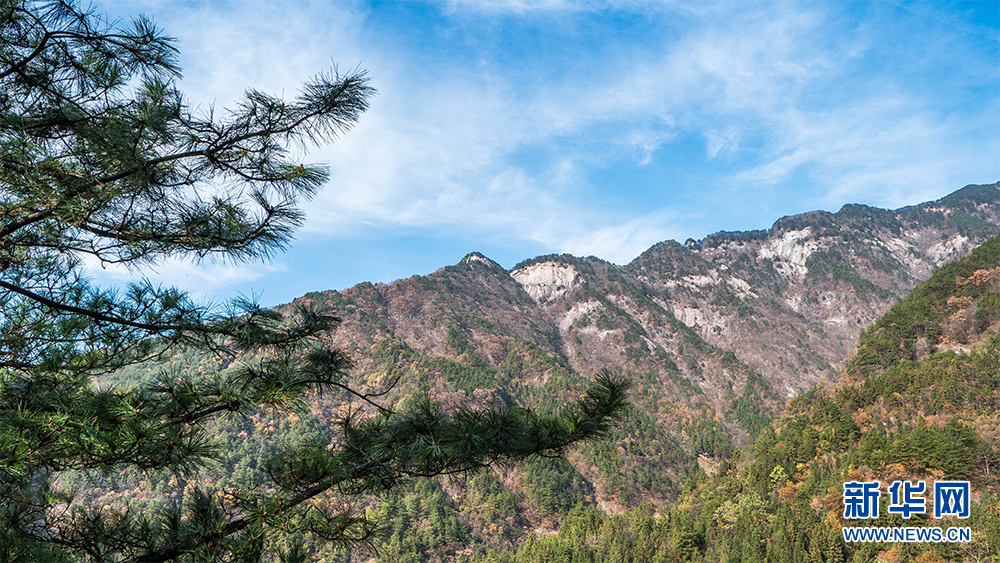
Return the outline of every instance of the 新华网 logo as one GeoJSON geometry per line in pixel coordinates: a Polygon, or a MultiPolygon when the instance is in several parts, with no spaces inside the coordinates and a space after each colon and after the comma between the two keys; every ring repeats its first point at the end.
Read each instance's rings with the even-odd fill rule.
{"type": "MultiPolygon", "coordinates": [[[[966,528],[915,527],[843,527],[842,532],[846,542],[971,542],[971,530],[966,528]]],[[[843,503],[845,519],[873,519],[879,517],[881,492],[880,481],[844,481],[843,503]]],[[[933,508],[934,518],[939,519],[948,516],[964,519],[970,517],[970,483],[966,481],[936,481],[934,485],[933,508]]],[[[925,481],[904,481],[896,480],[888,487],[889,501],[887,512],[908,519],[915,514],[924,514],[928,511],[925,495],[927,488],[925,481]]]]}

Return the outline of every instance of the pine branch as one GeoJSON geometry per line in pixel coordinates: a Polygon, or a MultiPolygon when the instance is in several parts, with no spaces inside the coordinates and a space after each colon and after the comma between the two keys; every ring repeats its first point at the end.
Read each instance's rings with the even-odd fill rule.
{"type": "Polygon", "coordinates": [[[169,331],[179,331],[192,328],[191,326],[169,325],[170,324],[158,325],[138,322],[118,316],[106,314],[58,302],[4,281],[0,280],[0,287],[17,294],[21,295],[55,310],[79,315],[90,318],[96,321],[146,330],[153,334],[169,331]]]}

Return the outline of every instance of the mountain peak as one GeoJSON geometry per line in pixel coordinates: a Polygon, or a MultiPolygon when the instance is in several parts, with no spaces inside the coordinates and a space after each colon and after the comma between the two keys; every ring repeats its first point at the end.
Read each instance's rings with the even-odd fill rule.
{"type": "Polygon", "coordinates": [[[460,264],[471,265],[482,264],[491,267],[500,267],[500,265],[479,252],[471,252],[464,257],[460,262],[460,264]]]}

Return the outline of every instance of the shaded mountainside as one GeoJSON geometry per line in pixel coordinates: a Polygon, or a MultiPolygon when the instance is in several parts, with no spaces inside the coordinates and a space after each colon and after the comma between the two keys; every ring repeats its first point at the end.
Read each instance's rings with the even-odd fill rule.
{"type": "Polygon", "coordinates": [[[995,562],[1000,552],[1000,290],[1000,237],[994,237],[963,259],[946,265],[862,333],[860,347],[836,382],[799,394],[755,442],[721,465],[717,478],[703,475],[687,484],[685,492],[671,508],[656,513],[653,507],[643,505],[623,516],[608,515],[581,504],[568,514],[556,536],[530,538],[517,551],[475,556],[478,562],[578,561],[835,562],[995,562]],[[841,528],[850,527],[969,527],[972,541],[956,543],[845,543],[841,528]],[[843,484],[849,481],[880,481],[883,494],[878,519],[844,519],[843,484]],[[934,518],[934,482],[958,480],[971,482],[971,513],[968,519],[934,518]],[[925,510],[906,518],[889,512],[888,485],[896,480],[926,482],[925,510]]]}
{"type": "MultiPolygon", "coordinates": [[[[690,498],[704,509],[722,495],[759,499],[764,504],[753,526],[736,526],[726,538],[716,536],[716,553],[706,560],[749,559],[762,554],[772,561],[808,561],[810,552],[821,552],[833,561],[991,561],[1000,551],[1000,501],[997,472],[1000,467],[1000,310],[1000,238],[994,237],[963,259],[947,264],[863,332],[857,352],[833,385],[798,396],[769,431],[736,459],[728,477],[707,484],[690,498]],[[972,485],[973,511],[968,521],[934,520],[931,512],[906,520],[883,511],[876,521],[843,520],[842,483],[853,480],[864,481],[925,480],[930,491],[937,480],[970,480],[972,485]],[[840,526],[970,526],[974,540],[968,544],[845,544],[838,536],[840,526]]],[[[706,547],[713,542],[706,534],[706,547]]]]}

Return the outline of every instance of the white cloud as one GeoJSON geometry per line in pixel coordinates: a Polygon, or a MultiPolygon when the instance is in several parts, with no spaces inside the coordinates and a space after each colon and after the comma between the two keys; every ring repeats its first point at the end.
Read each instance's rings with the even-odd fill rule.
{"type": "MultiPolygon", "coordinates": [[[[228,105],[247,85],[292,96],[296,85],[337,58],[345,68],[361,62],[380,92],[356,128],[333,145],[313,150],[307,160],[329,162],[332,182],[306,207],[309,231],[335,237],[374,227],[404,227],[537,241],[552,249],[626,262],[653,243],[678,234],[686,217],[661,202],[644,206],[641,216],[606,208],[606,201],[635,197],[624,188],[617,194],[593,182],[591,173],[613,166],[653,167],[682,135],[703,139],[706,163],[683,163],[700,186],[725,184],[731,189],[781,186],[804,174],[817,201],[836,206],[880,193],[878,201],[895,207],[935,196],[934,190],[954,189],[969,181],[999,179],[996,162],[982,156],[998,154],[996,122],[990,134],[980,112],[942,109],[941,93],[923,90],[918,65],[924,56],[883,42],[885,9],[876,4],[871,17],[844,16],[839,4],[674,3],[615,6],[658,22],[639,39],[609,33],[606,44],[575,46],[576,20],[559,19],[560,13],[582,18],[605,5],[555,2],[448,2],[436,29],[424,29],[429,44],[445,27],[454,45],[425,47],[399,28],[384,27],[361,5],[272,3],[204,5],[194,10],[175,9],[163,26],[179,37],[187,68],[184,86],[200,104],[228,105]],[[537,34],[558,23],[568,52],[579,46],[580,54],[550,61],[542,51],[525,60],[504,60],[503,44],[485,40],[502,20],[515,29],[522,24],[537,34]],[[865,70],[866,56],[886,67],[865,70]],[[894,64],[911,62],[914,68],[889,68],[894,64]]],[[[685,188],[663,177],[664,190],[685,188]]],[[[587,25],[602,25],[596,15],[587,25]]]]}

